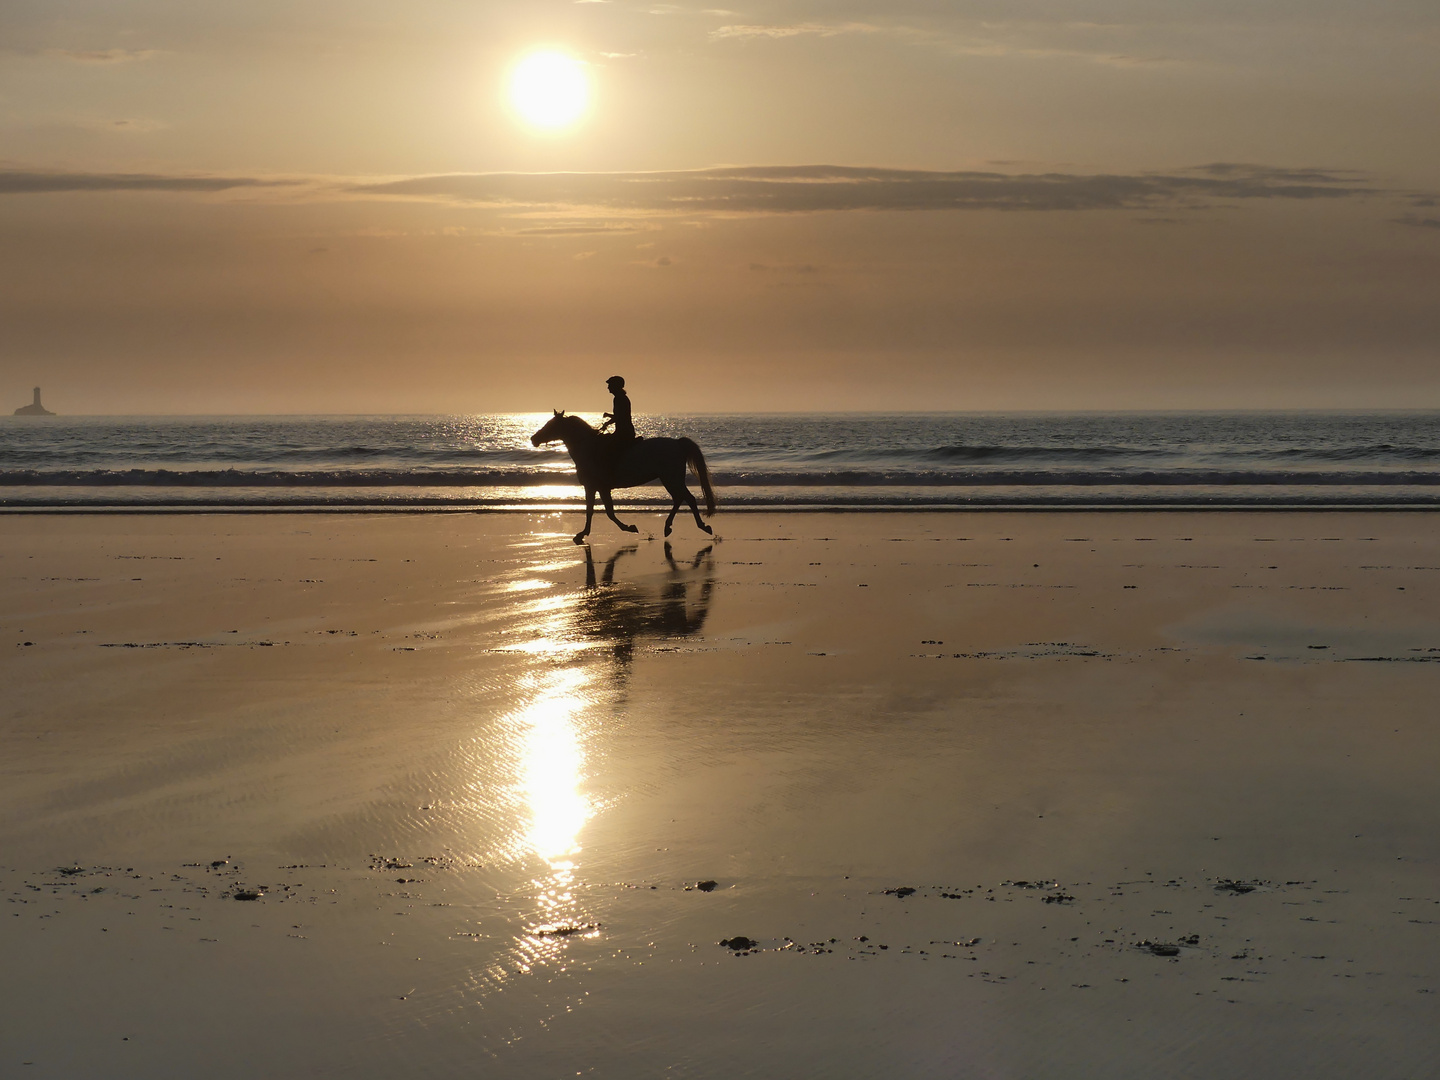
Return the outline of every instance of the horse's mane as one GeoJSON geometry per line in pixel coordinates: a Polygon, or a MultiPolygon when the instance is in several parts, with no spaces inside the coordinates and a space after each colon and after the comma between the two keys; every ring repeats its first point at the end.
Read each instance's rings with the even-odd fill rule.
{"type": "Polygon", "coordinates": [[[587,431],[596,434],[596,430],[581,416],[566,413],[562,410],[556,414],[555,420],[572,428],[582,428],[587,431]]]}

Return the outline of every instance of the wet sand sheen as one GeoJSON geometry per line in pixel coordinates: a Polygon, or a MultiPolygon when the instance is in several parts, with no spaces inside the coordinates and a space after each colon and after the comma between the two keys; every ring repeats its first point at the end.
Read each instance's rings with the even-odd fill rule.
{"type": "Polygon", "coordinates": [[[1440,914],[1435,857],[1440,548],[1429,516],[1393,514],[966,514],[722,516],[716,545],[682,531],[672,546],[597,531],[593,552],[569,544],[574,516],[5,518],[0,537],[0,883],[2,947],[17,973],[3,991],[2,1070],[40,1076],[402,1075],[810,1075],[1420,1075],[1435,1068],[1440,914]]]}

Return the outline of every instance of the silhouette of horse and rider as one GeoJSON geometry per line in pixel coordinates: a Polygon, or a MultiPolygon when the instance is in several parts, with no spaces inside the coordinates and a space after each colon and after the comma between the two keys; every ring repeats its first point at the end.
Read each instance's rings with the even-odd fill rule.
{"type": "Polygon", "coordinates": [[[704,546],[691,559],[677,562],[669,541],[664,542],[664,557],[669,569],[659,577],[649,576],[630,582],[616,582],[616,564],[639,550],[634,543],[619,549],[604,563],[599,573],[589,545],[584,545],[585,587],[574,613],[576,629],[586,637],[607,643],[623,674],[632,660],[638,643],[647,638],[671,642],[700,634],[708,615],[716,580],[711,545],[704,546]]]}
{"type": "Polygon", "coordinates": [[[682,503],[687,503],[700,530],[713,535],[713,529],[703,521],[697,500],[685,484],[687,466],[695,472],[705,498],[706,517],[714,513],[717,501],[703,454],[697,444],[690,438],[638,437],[634,430],[630,403],[622,376],[612,376],[606,383],[613,397],[612,411],[604,414],[605,420],[598,431],[581,418],[559,410],[530,438],[533,446],[556,441],[563,442],[575,465],[577,476],[586,492],[586,516],[584,528],[573,537],[576,544],[583,543],[591,530],[596,494],[601,496],[607,517],[625,532],[638,532],[638,527],[621,522],[614,513],[612,491],[616,488],[639,486],[658,479],[674,501],[664,526],[664,536],[671,536],[674,519],[682,503]],[[614,433],[605,433],[613,425],[614,433]]]}

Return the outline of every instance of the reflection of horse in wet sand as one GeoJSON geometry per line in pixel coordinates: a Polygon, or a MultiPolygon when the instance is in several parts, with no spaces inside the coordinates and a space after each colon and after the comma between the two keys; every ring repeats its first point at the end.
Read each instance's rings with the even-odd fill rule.
{"type": "Polygon", "coordinates": [[[688,637],[700,633],[707,618],[715,582],[711,546],[704,547],[687,562],[676,562],[669,541],[663,546],[669,571],[659,583],[615,582],[616,564],[639,550],[635,544],[619,550],[604,563],[597,581],[597,570],[590,546],[585,544],[586,589],[577,612],[577,626],[585,635],[605,641],[624,665],[632,658],[636,640],[647,637],[663,640],[688,637]]]}
{"type": "Polygon", "coordinates": [[[695,471],[705,497],[707,516],[715,512],[716,500],[705,460],[697,444],[689,438],[645,438],[632,441],[617,462],[611,460],[609,438],[594,429],[584,419],[557,411],[551,420],[532,436],[532,446],[561,440],[575,463],[577,475],[586,492],[586,517],[584,529],[574,537],[575,543],[582,543],[591,530],[596,492],[600,493],[607,516],[625,532],[639,532],[637,527],[623,523],[614,515],[612,489],[637,486],[659,480],[671,496],[673,504],[664,526],[664,536],[671,535],[674,519],[682,502],[688,503],[698,527],[707,534],[714,532],[702,519],[697,501],[685,484],[687,466],[695,471]]]}

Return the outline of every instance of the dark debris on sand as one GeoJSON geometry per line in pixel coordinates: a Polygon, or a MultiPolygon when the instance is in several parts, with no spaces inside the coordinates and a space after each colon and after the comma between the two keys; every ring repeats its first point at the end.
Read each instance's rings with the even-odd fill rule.
{"type": "Polygon", "coordinates": [[[1266,882],[1259,880],[1241,881],[1243,880],[1221,879],[1214,886],[1215,891],[1237,895],[1247,894],[1267,886],[1266,882]]]}
{"type": "MultiPolygon", "coordinates": [[[[1372,980],[1402,972],[1380,970],[1389,953],[1375,951],[1368,937],[1346,934],[1343,924],[1387,918],[1368,898],[1350,898],[1338,883],[1209,877],[1163,879],[1146,874],[1122,881],[1059,881],[1044,877],[970,886],[927,884],[861,889],[850,925],[804,926],[791,935],[725,937],[716,944],[735,957],[775,953],[821,957],[813,962],[900,963],[934,962],[952,965],[957,974],[998,985],[1027,986],[1032,972],[1037,986],[1088,988],[1111,982],[1141,984],[1135,976],[1213,978],[1219,994],[1281,972],[1274,964],[1304,959],[1306,969],[1337,979],[1351,978],[1346,963],[1372,980]],[[1264,936],[1288,933],[1298,915],[1306,928],[1292,950],[1264,936]],[[882,895],[904,900],[903,904],[878,903],[882,895]]],[[[378,881],[416,882],[408,874],[399,879],[392,866],[426,866],[429,879],[471,866],[443,855],[374,855],[367,865],[334,868],[321,884],[299,863],[258,873],[242,861],[210,852],[201,861],[146,871],[127,867],[62,864],[28,870],[0,866],[0,894],[13,927],[23,918],[46,921],[88,908],[97,915],[148,902],[161,930],[214,931],[202,926],[231,901],[246,902],[256,924],[299,906],[337,903],[336,889],[375,887],[378,881]]],[[[537,938],[579,940],[600,934],[600,922],[575,922],[505,929],[537,938]]],[[[1389,916],[1397,923],[1430,924],[1439,898],[1396,896],[1389,916]]],[[[1440,989],[1429,972],[1418,967],[1404,973],[1407,994],[1440,989]]],[[[617,903],[627,896],[657,897],[652,887],[615,885],[617,903]]],[[[709,892],[719,883],[708,878],[683,885],[686,890],[709,892]]],[[[287,937],[301,937],[298,917],[286,914],[287,937]]]]}
{"type": "Polygon", "coordinates": [[[727,948],[738,954],[745,954],[759,949],[760,942],[746,936],[741,935],[730,938],[722,939],[717,943],[722,947],[727,948]]]}
{"type": "MultiPolygon", "coordinates": [[[[1379,964],[1379,957],[1338,956],[1314,948],[1280,953],[1259,943],[1256,931],[1283,933],[1280,923],[1296,917],[1295,906],[1316,912],[1300,920],[1339,923],[1345,918],[1343,909],[1310,907],[1339,903],[1345,888],[1318,889],[1318,881],[1175,877],[1165,880],[1149,875],[1116,883],[1074,882],[1069,888],[1087,887],[1077,896],[1054,879],[1014,879],[989,888],[930,885],[878,888],[866,895],[907,899],[904,924],[876,909],[857,911],[861,924],[833,938],[813,940],[785,935],[776,946],[764,947],[749,937],[723,939],[719,944],[739,955],[768,951],[874,963],[940,962],[958,964],[968,977],[999,985],[1025,985],[1033,981],[1043,990],[1059,965],[1081,978],[1059,984],[1090,991],[1104,980],[1129,984],[1150,957],[1185,966],[1186,978],[1215,978],[1217,994],[1235,993],[1222,985],[1263,982],[1278,971],[1270,965],[1301,958],[1321,964],[1379,964]],[[994,918],[993,903],[1020,905],[1014,914],[1024,920],[1024,904],[1032,904],[1034,926],[1014,922],[1015,916],[999,916],[1009,925],[1002,936],[962,936],[954,930],[975,931],[982,926],[946,927],[948,911],[965,920],[994,918]],[[906,943],[892,938],[918,916],[929,932],[906,943]],[[1221,914],[1216,894],[1249,898],[1232,914],[1221,914]],[[962,901],[961,906],[935,903],[940,899],[962,901]],[[1148,893],[1159,903],[1146,912],[1148,893]],[[1191,932],[1191,927],[1209,926],[1209,933],[1191,932]],[[893,943],[883,945],[882,927],[893,943]]],[[[1324,973],[1338,979],[1353,977],[1342,969],[1324,973]]],[[[1397,919],[1421,914],[1414,910],[1396,910],[1397,919]]],[[[1430,980],[1429,972],[1415,971],[1409,978],[1430,980]]],[[[1161,978],[1168,967],[1150,971],[1161,978]]],[[[1371,969],[1371,979],[1387,973],[1371,969]]],[[[1405,896],[1396,902],[1421,903],[1405,896]]]]}

